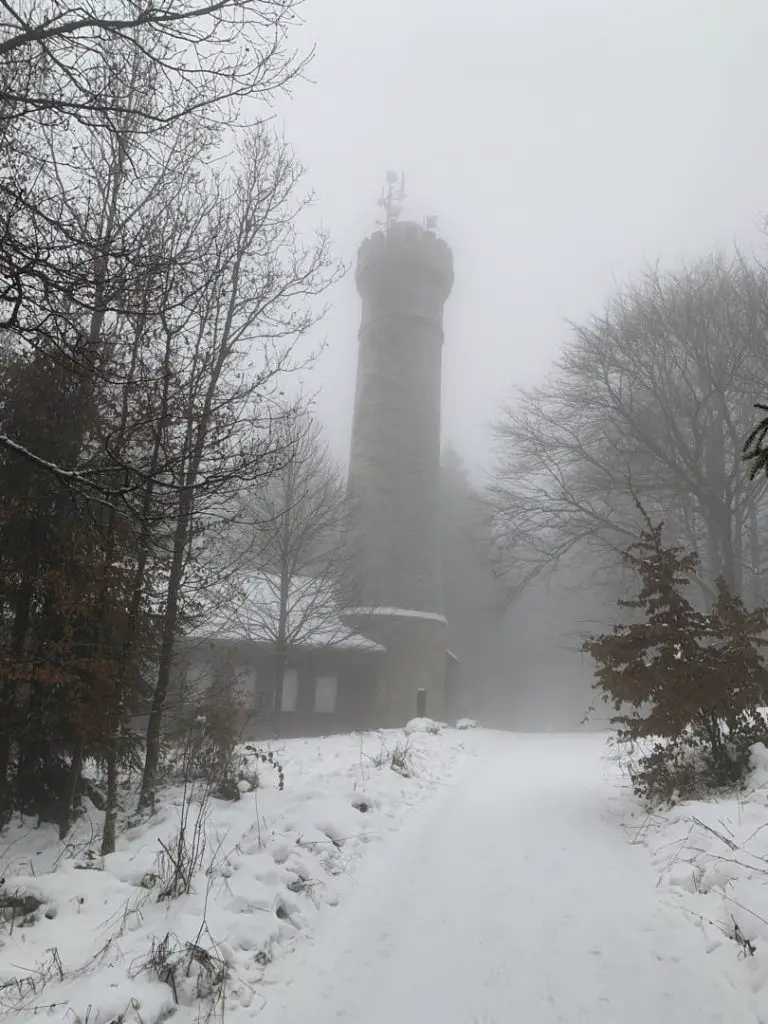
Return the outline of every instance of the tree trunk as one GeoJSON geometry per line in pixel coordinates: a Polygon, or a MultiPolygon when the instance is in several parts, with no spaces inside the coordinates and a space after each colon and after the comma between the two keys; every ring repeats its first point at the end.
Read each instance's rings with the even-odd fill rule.
{"type": "Polygon", "coordinates": [[[145,761],[138,807],[141,811],[151,806],[154,800],[160,753],[162,722],[170,680],[179,614],[179,595],[184,569],[185,556],[192,513],[192,497],[191,492],[183,496],[174,534],[173,554],[169,575],[166,607],[163,622],[157,678],[147,727],[145,761]]]}
{"type": "Polygon", "coordinates": [[[0,735],[0,829],[10,820],[13,808],[13,790],[9,774],[11,755],[11,737],[5,728],[0,735]]]}
{"type": "MultiPolygon", "coordinates": [[[[0,826],[9,820],[13,807],[14,787],[10,775],[14,743],[18,754],[19,736],[14,737],[14,724],[18,716],[17,685],[15,681],[5,678],[0,683],[0,826]]],[[[31,580],[35,577],[32,562],[34,555],[30,553],[27,562],[28,575],[19,590],[14,611],[10,650],[14,659],[22,659],[29,629],[32,594],[31,580]]]]}
{"type": "Polygon", "coordinates": [[[288,608],[290,588],[290,577],[284,570],[281,574],[277,631],[275,643],[275,680],[274,684],[275,700],[274,705],[275,717],[278,722],[282,714],[283,690],[287,656],[288,608]]]}
{"type": "Polygon", "coordinates": [[[82,740],[78,739],[73,753],[68,784],[61,810],[59,829],[59,838],[63,840],[71,828],[75,803],[80,782],[84,753],[84,745],[82,740]]]}
{"type": "Polygon", "coordinates": [[[761,549],[757,502],[751,502],[749,508],[749,531],[751,582],[751,599],[754,605],[758,606],[762,599],[761,572],[761,549]]]}
{"type": "Polygon", "coordinates": [[[121,730],[119,721],[117,728],[113,733],[108,747],[106,760],[107,776],[107,792],[105,814],[101,846],[101,856],[105,856],[115,851],[116,843],[116,831],[118,800],[118,750],[121,730]]]}

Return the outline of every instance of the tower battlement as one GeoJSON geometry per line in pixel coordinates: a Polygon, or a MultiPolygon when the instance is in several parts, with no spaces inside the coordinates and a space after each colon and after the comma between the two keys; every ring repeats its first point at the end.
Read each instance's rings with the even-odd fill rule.
{"type": "Polygon", "coordinates": [[[378,231],[363,241],[358,250],[356,277],[358,291],[366,298],[372,287],[377,291],[395,278],[416,287],[422,283],[436,290],[439,301],[443,303],[451,291],[454,276],[452,252],[446,242],[431,231],[414,222],[394,222],[386,231],[378,231]]]}

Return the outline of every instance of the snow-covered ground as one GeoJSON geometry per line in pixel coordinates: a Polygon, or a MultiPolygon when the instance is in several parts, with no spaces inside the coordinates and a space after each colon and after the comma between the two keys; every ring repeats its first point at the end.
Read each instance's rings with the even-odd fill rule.
{"type": "Polygon", "coordinates": [[[16,823],[0,838],[0,916],[0,1017],[20,1022],[44,1019],[72,1024],[154,1024],[174,1012],[176,1021],[199,1020],[199,993],[214,1013],[249,1021],[265,1002],[262,983],[271,963],[313,926],[322,909],[337,903],[350,886],[357,860],[369,847],[386,846],[387,837],[431,794],[446,787],[477,747],[477,732],[449,730],[435,736],[417,726],[409,733],[385,732],[279,742],[271,745],[284,774],[284,790],[279,792],[277,770],[254,760],[261,784],[234,802],[210,799],[200,812],[199,787],[187,793],[179,786],[163,792],[158,811],[151,819],[121,832],[117,852],[102,861],[97,855],[102,817],[91,809],[62,846],[53,827],[16,823]],[[181,819],[186,818],[187,854],[199,862],[189,893],[171,898],[163,895],[174,873],[181,819]],[[28,897],[41,903],[32,915],[10,905],[28,897]]]}
{"type": "Polygon", "coordinates": [[[712,960],[701,932],[657,886],[657,876],[642,844],[629,845],[622,823],[628,811],[627,797],[613,768],[602,760],[604,736],[484,735],[479,759],[465,766],[454,785],[409,818],[382,858],[371,858],[361,867],[354,897],[320,920],[313,939],[275,966],[259,1024],[329,1024],[333,1021],[420,1024],[510,1024],[514,1022],[586,1024],[690,1024],[752,1024],[759,1020],[754,997],[740,971],[738,945],[729,946],[730,959],[712,960]]]}
{"type": "Polygon", "coordinates": [[[768,751],[759,744],[752,753],[753,770],[745,789],[737,795],[716,800],[684,803],[670,810],[650,815],[637,808],[623,820],[629,841],[648,847],[657,873],[661,897],[679,910],[700,934],[714,972],[720,972],[738,988],[747,988],[755,994],[760,1021],[768,1021],[768,751]]]}
{"type": "Polygon", "coordinates": [[[73,1024],[154,1024],[172,1013],[180,1023],[222,1014],[237,1024],[386,1024],[512,1024],[609,1024],[768,1023],[768,754],[758,752],[751,790],[738,800],[691,805],[648,819],[632,800],[616,764],[605,759],[604,735],[532,736],[451,729],[433,733],[423,721],[404,732],[280,743],[286,789],[277,791],[271,767],[262,765],[261,786],[234,803],[212,801],[200,830],[206,844],[189,894],[162,899],[183,801],[180,789],[167,791],[157,816],[122,833],[117,853],[102,862],[88,853],[95,841],[85,820],[65,849],[48,829],[13,828],[0,849],[5,889],[36,897],[42,904],[28,919],[8,921],[0,928],[0,1012],[15,1021],[67,1021],[73,1024]]]}

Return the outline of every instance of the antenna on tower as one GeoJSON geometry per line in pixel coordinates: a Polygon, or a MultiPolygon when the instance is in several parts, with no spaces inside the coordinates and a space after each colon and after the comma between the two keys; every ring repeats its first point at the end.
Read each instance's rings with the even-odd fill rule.
{"type": "Polygon", "coordinates": [[[402,204],[407,197],[405,190],[405,175],[402,170],[399,176],[396,172],[389,170],[386,175],[386,185],[382,188],[382,192],[377,204],[383,211],[382,217],[376,223],[388,230],[397,220],[402,212],[402,204]]]}

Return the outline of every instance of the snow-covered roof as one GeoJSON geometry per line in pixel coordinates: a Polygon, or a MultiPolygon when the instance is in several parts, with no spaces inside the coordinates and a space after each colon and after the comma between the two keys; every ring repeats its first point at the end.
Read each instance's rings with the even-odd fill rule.
{"type": "MultiPolygon", "coordinates": [[[[197,640],[244,641],[265,644],[274,643],[277,637],[280,605],[280,576],[262,572],[245,574],[238,580],[237,595],[227,606],[214,608],[188,636],[197,640]]],[[[385,651],[384,647],[353,631],[340,618],[333,591],[328,581],[307,576],[294,576],[289,583],[287,606],[286,639],[289,647],[318,648],[333,647],[366,651],[385,651]]]]}
{"type": "Polygon", "coordinates": [[[343,614],[350,616],[392,617],[399,618],[415,618],[446,623],[446,619],[442,614],[414,609],[387,607],[368,607],[364,608],[345,608],[343,614]]]}

